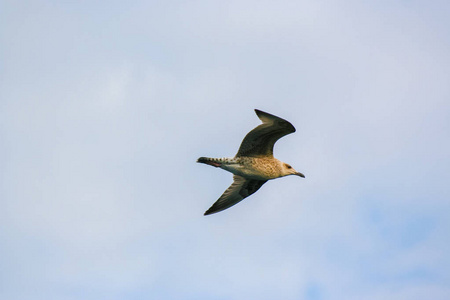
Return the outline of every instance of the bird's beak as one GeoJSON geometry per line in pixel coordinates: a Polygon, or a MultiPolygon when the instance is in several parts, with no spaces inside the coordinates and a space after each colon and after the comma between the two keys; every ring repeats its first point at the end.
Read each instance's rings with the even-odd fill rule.
{"type": "Polygon", "coordinates": [[[295,175],[299,176],[303,178],[305,178],[305,175],[299,172],[295,173],[295,175]]]}

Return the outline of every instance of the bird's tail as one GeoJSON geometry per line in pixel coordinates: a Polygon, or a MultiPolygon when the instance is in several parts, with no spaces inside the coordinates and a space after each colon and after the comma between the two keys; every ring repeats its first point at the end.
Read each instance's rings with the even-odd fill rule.
{"type": "Polygon", "coordinates": [[[217,158],[199,157],[197,161],[198,163],[202,163],[210,165],[215,167],[219,167],[224,163],[228,162],[229,159],[225,158],[217,158]]]}

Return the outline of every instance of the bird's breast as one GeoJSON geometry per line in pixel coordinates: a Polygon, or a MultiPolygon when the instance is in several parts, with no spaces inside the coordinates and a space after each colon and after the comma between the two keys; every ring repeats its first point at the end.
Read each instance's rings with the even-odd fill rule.
{"type": "Polygon", "coordinates": [[[233,164],[228,164],[223,166],[222,168],[236,175],[251,179],[260,180],[268,180],[280,177],[279,162],[275,159],[260,158],[248,157],[241,157],[233,164]]]}

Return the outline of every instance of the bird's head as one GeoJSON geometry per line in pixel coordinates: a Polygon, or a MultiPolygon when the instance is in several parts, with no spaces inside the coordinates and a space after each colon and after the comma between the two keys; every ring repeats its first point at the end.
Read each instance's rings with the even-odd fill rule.
{"type": "Polygon", "coordinates": [[[298,172],[288,164],[284,163],[282,163],[282,167],[281,172],[282,172],[282,176],[295,175],[305,178],[305,175],[301,174],[303,173],[298,172]]]}

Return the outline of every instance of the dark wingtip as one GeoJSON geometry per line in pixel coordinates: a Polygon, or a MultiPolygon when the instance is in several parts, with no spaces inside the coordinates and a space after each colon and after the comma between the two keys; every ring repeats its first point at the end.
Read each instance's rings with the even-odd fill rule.
{"type": "Polygon", "coordinates": [[[288,122],[289,126],[290,130],[291,128],[292,133],[296,132],[296,129],[295,128],[292,124],[288,122]]]}
{"type": "Polygon", "coordinates": [[[204,213],[204,217],[205,216],[213,214],[220,212],[224,210],[229,207],[223,208],[224,207],[219,207],[216,205],[215,204],[217,203],[215,203],[204,213]]]}
{"type": "Polygon", "coordinates": [[[262,121],[264,117],[273,119],[277,119],[280,125],[284,127],[291,132],[295,132],[296,130],[294,126],[288,121],[282,118],[266,112],[256,109],[254,109],[258,117],[259,117],[262,121]]]}
{"type": "Polygon", "coordinates": [[[266,112],[262,111],[258,109],[254,109],[255,112],[259,119],[260,118],[263,122],[263,118],[279,118],[275,116],[266,112]]]}
{"type": "Polygon", "coordinates": [[[210,215],[216,212],[217,211],[212,211],[211,208],[207,210],[204,214],[204,216],[210,215]]]}
{"type": "Polygon", "coordinates": [[[261,114],[269,114],[265,112],[258,109],[254,109],[255,113],[259,116],[261,114]]]}

